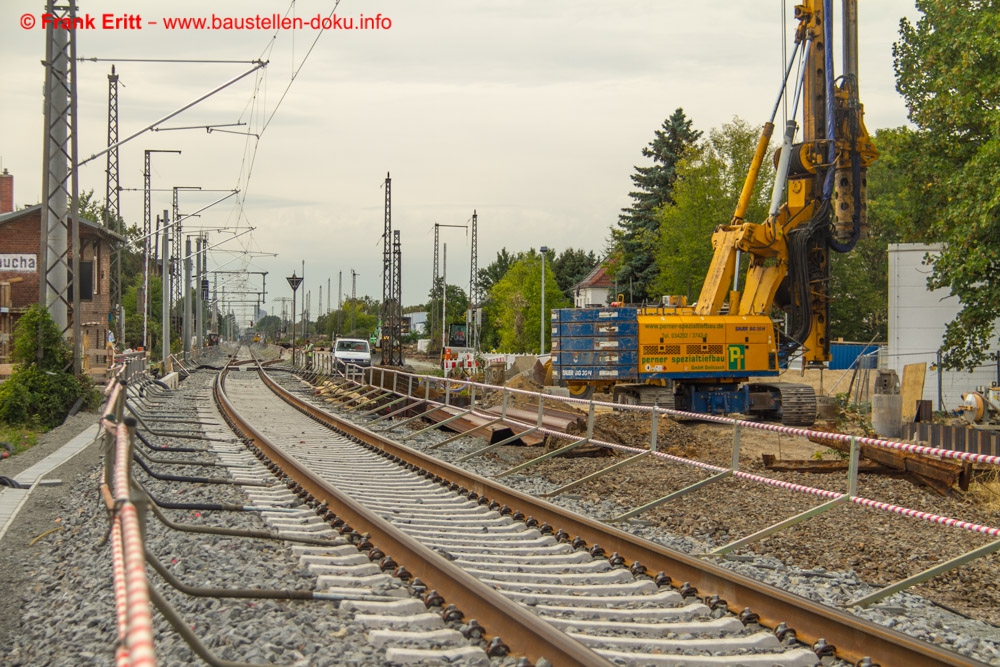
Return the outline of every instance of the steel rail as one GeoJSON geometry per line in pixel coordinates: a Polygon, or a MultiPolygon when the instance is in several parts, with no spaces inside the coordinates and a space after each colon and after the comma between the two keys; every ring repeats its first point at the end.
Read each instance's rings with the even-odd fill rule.
{"type": "Polygon", "coordinates": [[[491,635],[503,635],[503,639],[516,652],[525,655],[534,662],[544,658],[554,665],[612,667],[612,663],[551,625],[541,622],[537,616],[474,577],[327,483],[262,435],[235,410],[225,394],[225,378],[227,371],[222,371],[216,380],[214,392],[220,411],[258,448],[309,494],[330,509],[358,532],[368,533],[372,542],[407,568],[465,614],[466,618],[475,618],[491,635]]]}
{"type": "Polygon", "coordinates": [[[916,667],[948,665],[967,667],[982,666],[979,662],[830,607],[770,586],[693,557],[650,542],[596,520],[572,512],[434,458],[388,439],[379,434],[335,416],[297,398],[260,371],[265,383],[283,400],[318,422],[340,431],[390,456],[395,456],[424,470],[432,477],[438,476],[487,498],[583,539],[589,544],[598,544],[609,552],[617,551],[630,562],[639,562],[651,572],[663,571],[675,581],[689,582],[704,595],[708,591],[726,600],[732,610],[748,607],[758,614],[762,625],[773,628],[783,622],[795,629],[799,639],[811,646],[821,638],[836,647],[838,657],[853,663],[869,656],[877,664],[916,667]]]}

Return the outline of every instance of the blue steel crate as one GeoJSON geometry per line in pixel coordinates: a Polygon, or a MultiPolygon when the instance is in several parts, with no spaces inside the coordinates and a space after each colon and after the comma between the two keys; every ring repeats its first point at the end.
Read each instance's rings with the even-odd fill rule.
{"type": "Polygon", "coordinates": [[[623,307],[621,308],[603,308],[591,309],[594,313],[594,321],[599,322],[633,322],[637,324],[638,308],[623,307]]]}
{"type": "Polygon", "coordinates": [[[638,331],[637,323],[609,321],[607,322],[561,322],[552,324],[551,333],[553,338],[564,337],[599,337],[606,338],[637,339],[638,331]]]}
{"type": "Polygon", "coordinates": [[[617,336],[599,337],[595,336],[592,340],[593,343],[590,349],[597,350],[623,350],[638,351],[638,336],[617,336]]]}
{"type": "Polygon", "coordinates": [[[621,366],[573,366],[553,365],[553,378],[557,380],[635,380],[638,376],[635,365],[621,366]]]}
{"type": "Polygon", "coordinates": [[[591,337],[562,337],[553,339],[552,350],[571,351],[591,351],[595,348],[593,346],[595,338],[591,337]]]}
{"type": "Polygon", "coordinates": [[[610,320],[602,320],[594,323],[594,335],[599,336],[638,336],[638,321],[618,320],[612,319],[610,320]]]}
{"type": "Polygon", "coordinates": [[[608,350],[606,351],[561,351],[558,356],[560,364],[564,366],[611,366],[626,365],[635,366],[638,362],[638,351],[628,351],[608,350]]]}
{"type": "Polygon", "coordinates": [[[564,324],[568,322],[591,322],[590,316],[590,312],[594,308],[560,308],[552,311],[552,323],[561,322],[564,324]]]}
{"type": "Polygon", "coordinates": [[[880,345],[876,344],[867,345],[860,343],[831,343],[830,347],[831,359],[829,365],[829,370],[848,370],[856,366],[860,368],[875,368],[877,364],[877,355],[880,345]]]}
{"type": "Polygon", "coordinates": [[[552,313],[552,320],[564,323],[569,322],[583,322],[636,321],[638,310],[634,308],[569,308],[565,309],[558,309],[552,313]]]}
{"type": "Polygon", "coordinates": [[[553,337],[585,337],[593,336],[595,332],[595,324],[592,322],[561,322],[553,324],[552,331],[553,337]]]}
{"type": "Polygon", "coordinates": [[[553,349],[565,351],[631,351],[636,352],[638,348],[638,338],[625,336],[620,338],[608,337],[562,337],[553,339],[553,349]]]}

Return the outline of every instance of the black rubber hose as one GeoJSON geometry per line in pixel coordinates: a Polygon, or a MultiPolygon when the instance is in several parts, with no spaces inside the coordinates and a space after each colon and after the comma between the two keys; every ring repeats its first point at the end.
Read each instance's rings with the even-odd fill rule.
{"type": "Polygon", "coordinates": [[[187,453],[202,452],[210,451],[205,448],[183,447],[174,447],[154,445],[148,441],[144,435],[137,430],[136,435],[140,441],[148,448],[154,451],[187,453]]]}
{"type": "Polygon", "coordinates": [[[230,485],[253,486],[265,487],[270,485],[266,482],[254,481],[241,481],[229,478],[203,477],[158,474],[152,471],[146,464],[138,454],[133,454],[133,460],[140,465],[147,474],[156,479],[163,481],[170,481],[194,483],[230,485]]]}
{"type": "Polygon", "coordinates": [[[221,535],[233,537],[242,537],[259,539],[280,540],[302,544],[326,546],[344,544],[339,540],[287,536],[263,530],[249,530],[185,524],[180,524],[169,520],[156,505],[150,505],[153,514],[167,527],[177,531],[195,533],[221,535]]]}
{"type": "Polygon", "coordinates": [[[4,476],[0,476],[0,486],[5,486],[11,488],[30,488],[28,485],[24,485],[9,477],[4,476]]]}
{"type": "Polygon", "coordinates": [[[213,511],[251,511],[240,505],[203,503],[205,504],[191,503],[175,503],[162,501],[151,494],[143,485],[139,484],[139,486],[151,501],[160,508],[178,510],[213,511]]]}
{"type": "Polygon", "coordinates": [[[171,573],[146,548],[145,553],[146,562],[151,565],[155,571],[174,588],[187,595],[199,597],[229,598],[290,599],[303,600],[311,600],[316,598],[314,592],[309,590],[281,589],[239,589],[207,588],[191,586],[182,582],[171,573]]]}

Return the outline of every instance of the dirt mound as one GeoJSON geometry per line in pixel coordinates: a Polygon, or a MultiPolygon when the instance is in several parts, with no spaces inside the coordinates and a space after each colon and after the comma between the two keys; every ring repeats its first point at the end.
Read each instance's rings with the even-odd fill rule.
{"type": "MultiPolygon", "coordinates": [[[[644,449],[649,449],[652,431],[652,420],[650,414],[627,411],[602,413],[595,416],[594,423],[593,439],[644,449]]],[[[660,416],[658,420],[657,435],[657,449],[673,455],[697,459],[708,447],[703,438],[683,425],[666,416],[660,416]]],[[[567,433],[585,435],[587,428],[585,419],[569,426],[567,433]]],[[[550,436],[545,443],[547,449],[554,448],[568,444],[566,440],[554,438],[550,436]]]]}
{"type": "MultiPolygon", "coordinates": [[[[530,371],[515,376],[506,382],[504,386],[508,388],[538,393],[544,388],[532,378],[530,371]]],[[[547,409],[558,410],[583,415],[587,412],[578,405],[561,401],[554,397],[546,395],[544,404],[547,409]]],[[[510,394],[508,401],[508,407],[527,408],[538,408],[538,397],[522,394],[510,394]]],[[[503,398],[503,391],[494,391],[477,402],[483,408],[489,408],[501,405],[503,398]]]]}

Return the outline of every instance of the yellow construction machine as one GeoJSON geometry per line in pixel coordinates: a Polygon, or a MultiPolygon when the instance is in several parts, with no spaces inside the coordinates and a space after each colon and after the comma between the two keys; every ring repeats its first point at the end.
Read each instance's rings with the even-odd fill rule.
{"type": "Polygon", "coordinates": [[[849,252],[866,231],[866,169],[878,156],[863,122],[863,109],[858,96],[857,39],[857,0],[842,0],[843,34],[843,73],[835,78],[833,62],[833,0],[806,0],[795,8],[795,45],[786,68],[782,90],[761,135],[733,217],[711,235],[714,255],[697,303],[688,306],[684,297],[666,296],[659,305],[553,310],[553,377],[578,396],[588,396],[596,389],[612,392],[616,402],[660,405],[700,413],[739,413],[775,419],[789,425],[812,425],[816,414],[815,394],[809,385],[748,380],[778,375],[796,354],[807,367],[822,367],[829,359],[830,251],[849,252]],[[744,219],[767,149],[783,94],[790,96],[793,111],[775,158],[775,182],[768,218],[758,223],[744,219]],[[747,266],[742,286],[739,279],[744,262],[747,266]],[[800,138],[797,114],[802,109],[800,138]]]}

